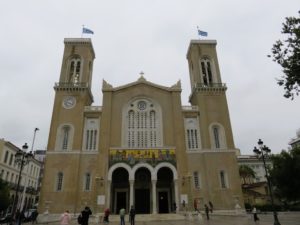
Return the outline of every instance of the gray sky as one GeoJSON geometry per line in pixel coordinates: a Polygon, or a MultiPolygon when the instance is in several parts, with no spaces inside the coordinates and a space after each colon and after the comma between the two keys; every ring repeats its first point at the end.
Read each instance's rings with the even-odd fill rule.
{"type": "Polygon", "coordinates": [[[1,45],[0,50],[0,74],[2,79],[0,83],[0,137],[20,147],[26,142],[31,146],[35,127],[41,129],[37,133],[34,149],[46,149],[54,97],[53,83],[58,82],[64,46],[63,39],[67,37],[81,37],[82,24],[96,33],[85,37],[91,37],[96,55],[94,63],[93,84],[94,105],[101,105],[102,94],[101,89],[103,78],[115,87],[138,80],[140,71],[144,71],[146,80],[170,87],[180,79],[182,83],[182,103],[187,106],[190,89],[188,68],[186,57],[187,48],[191,39],[198,39],[196,27],[208,32],[208,39],[215,39],[218,43],[217,48],[222,78],[228,87],[227,96],[236,147],[244,154],[251,153],[259,137],[275,152],[279,152],[288,146],[290,139],[296,135],[296,131],[300,126],[300,97],[292,101],[284,98],[282,88],[277,86],[275,78],[281,76],[281,68],[267,56],[271,51],[273,43],[282,36],[280,32],[285,16],[296,16],[300,8],[299,0],[226,0],[147,0],[108,1],[98,0],[68,0],[20,1],[1,1],[0,8],[1,45]]]}

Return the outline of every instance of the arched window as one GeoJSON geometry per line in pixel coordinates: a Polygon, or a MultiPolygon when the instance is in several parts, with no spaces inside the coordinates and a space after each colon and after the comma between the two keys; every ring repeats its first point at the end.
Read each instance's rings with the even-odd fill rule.
{"type": "Polygon", "coordinates": [[[225,171],[223,170],[221,170],[219,175],[220,177],[220,182],[221,188],[228,188],[228,184],[227,175],[225,171]]]}
{"type": "Polygon", "coordinates": [[[201,66],[202,80],[205,85],[209,85],[213,83],[213,77],[212,72],[211,63],[209,59],[206,58],[201,60],[201,66]]]}
{"type": "Polygon", "coordinates": [[[184,119],[186,134],[185,133],[186,138],[186,142],[187,150],[197,150],[201,149],[200,134],[200,132],[198,118],[186,118],[184,119]]]}
{"type": "Polygon", "coordinates": [[[62,191],[63,179],[63,174],[64,173],[60,172],[57,174],[56,183],[56,191],[62,191]]]}
{"type": "Polygon", "coordinates": [[[91,183],[91,177],[90,173],[86,173],[85,176],[84,190],[86,191],[90,191],[91,183]]]}
{"type": "Polygon", "coordinates": [[[219,127],[217,126],[213,126],[212,130],[213,129],[214,144],[215,146],[213,147],[217,148],[220,148],[220,134],[219,127]]]}
{"type": "Polygon", "coordinates": [[[85,122],[84,143],[85,141],[84,148],[85,150],[94,151],[92,150],[97,150],[98,142],[98,135],[99,123],[99,119],[93,118],[87,118],[85,122]]]}
{"type": "Polygon", "coordinates": [[[70,131],[70,127],[68,126],[64,126],[62,130],[63,141],[62,142],[62,148],[63,150],[67,150],[68,148],[69,139],[70,131]]]}
{"type": "Polygon", "coordinates": [[[80,79],[81,65],[81,60],[79,56],[75,56],[71,58],[69,62],[69,78],[68,82],[74,83],[75,84],[79,83],[80,79]]]}
{"type": "Polygon", "coordinates": [[[74,132],[74,128],[72,124],[61,124],[57,129],[56,139],[55,148],[56,151],[69,151],[72,149],[74,132]]]}
{"type": "Polygon", "coordinates": [[[224,129],[222,125],[218,123],[214,123],[210,125],[210,132],[211,148],[214,149],[225,149],[226,147],[226,137],[224,129]]]}
{"type": "Polygon", "coordinates": [[[161,146],[161,122],[160,124],[161,118],[160,107],[149,100],[145,99],[139,99],[130,103],[124,107],[123,114],[123,144],[130,148],[137,148],[156,147],[161,146]]]}

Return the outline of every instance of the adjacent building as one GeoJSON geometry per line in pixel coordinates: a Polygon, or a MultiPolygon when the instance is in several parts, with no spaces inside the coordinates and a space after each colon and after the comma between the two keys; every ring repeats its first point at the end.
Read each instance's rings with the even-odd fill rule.
{"type": "Polygon", "coordinates": [[[291,142],[290,140],[289,145],[293,148],[300,147],[300,129],[298,129],[296,133],[296,137],[291,139],[291,142]]]}
{"type": "Polygon", "coordinates": [[[66,38],[59,81],[54,85],[55,95],[46,156],[44,173],[39,208],[39,212],[61,213],[67,209],[71,212],[78,214],[86,204],[96,213],[103,212],[103,208],[110,208],[112,213],[116,213],[123,207],[128,211],[130,206],[134,205],[137,213],[151,214],[162,213],[169,213],[175,210],[201,208],[211,200],[216,210],[234,210],[238,204],[244,206],[236,154],[226,96],[227,87],[222,81],[218,60],[215,40],[191,40],[187,53],[191,91],[189,99],[190,105],[184,106],[181,102],[181,85],[180,80],[170,87],[150,82],[142,75],[134,82],[115,87],[104,80],[102,84],[102,106],[94,106],[91,89],[95,54],[91,39],[83,38],[66,38]]]}
{"type": "Polygon", "coordinates": [[[15,155],[18,151],[22,150],[10,142],[0,138],[0,178],[8,183],[11,189],[10,196],[13,202],[16,195],[16,192],[18,181],[20,178],[20,183],[18,195],[19,197],[18,206],[16,207],[26,209],[33,206],[36,203],[38,194],[38,184],[41,167],[41,162],[33,158],[29,160],[27,165],[25,165],[22,171],[21,177],[19,177],[20,173],[20,165],[15,163],[15,155]]]}
{"type": "MultiPolygon", "coordinates": [[[[270,200],[269,195],[269,191],[266,176],[265,168],[262,160],[257,157],[257,155],[238,155],[237,157],[239,166],[243,165],[247,166],[253,170],[256,176],[252,177],[248,177],[246,180],[241,177],[241,182],[244,198],[244,202],[249,204],[250,205],[261,204],[265,204],[269,202],[270,200]]],[[[271,158],[266,158],[266,164],[267,168],[271,168],[272,167],[272,163],[270,159],[271,158]]]]}

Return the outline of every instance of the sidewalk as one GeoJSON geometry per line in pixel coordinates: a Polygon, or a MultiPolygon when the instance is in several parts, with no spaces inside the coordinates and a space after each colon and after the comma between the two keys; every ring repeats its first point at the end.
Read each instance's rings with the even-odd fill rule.
{"type": "MultiPolygon", "coordinates": [[[[206,220],[204,216],[202,220],[196,219],[191,220],[187,219],[181,220],[175,220],[153,221],[140,221],[139,215],[137,213],[135,225],[255,225],[252,214],[248,214],[243,216],[234,216],[230,215],[226,216],[222,215],[211,215],[210,220],[206,220]]],[[[281,225],[300,225],[300,212],[291,212],[287,213],[279,213],[278,216],[281,225]]],[[[269,214],[259,214],[260,221],[256,224],[263,225],[272,225],[274,221],[273,216],[270,212],[269,214]]],[[[120,223],[117,215],[113,215],[111,219],[115,220],[110,222],[109,221],[109,225],[119,225],[120,223]]],[[[104,223],[96,223],[94,218],[91,218],[89,225],[104,225],[104,223]]],[[[128,215],[126,215],[125,220],[125,225],[130,225],[128,215]]],[[[72,221],[71,225],[78,225],[77,220],[74,218],[72,221]]],[[[59,222],[52,222],[50,223],[43,223],[50,225],[59,225],[59,222]]]]}

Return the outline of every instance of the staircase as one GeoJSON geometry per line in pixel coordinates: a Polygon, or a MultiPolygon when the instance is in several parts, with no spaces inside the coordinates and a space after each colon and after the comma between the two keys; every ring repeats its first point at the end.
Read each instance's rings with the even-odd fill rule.
{"type": "MultiPolygon", "coordinates": [[[[186,217],[182,214],[168,213],[170,214],[136,214],[135,217],[135,221],[158,221],[175,220],[184,220],[185,218],[186,217]]],[[[118,215],[110,215],[109,217],[109,221],[120,221],[120,216],[118,215]]],[[[128,213],[125,217],[125,221],[127,221],[129,220],[129,216],[128,213]]]]}

